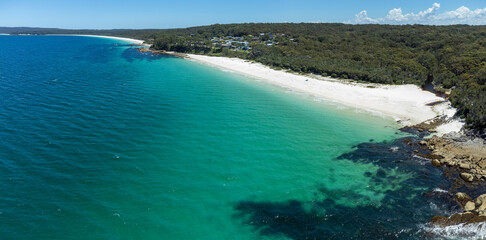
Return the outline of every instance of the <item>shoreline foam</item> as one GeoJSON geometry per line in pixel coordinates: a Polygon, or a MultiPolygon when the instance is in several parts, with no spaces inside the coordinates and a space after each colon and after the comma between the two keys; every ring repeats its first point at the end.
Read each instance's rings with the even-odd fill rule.
{"type": "MultiPolygon", "coordinates": [[[[336,102],[348,106],[366,110],[372,112],[377,112],[393,118],[403,125],[414,125],[434,118],[438,116],[446,116],[451,117],[455,111],[445,99],[437,96],[414,85],[387,85],[368,83],[359,83],[342,81],[325,77],[300,75],[279,70],[272,69],[259,63],[253,63],[242,59],[201,55],[187,54],[187,56],[190,60],[262,80],[269,83],[301,92],[330,101],[336,102]],[[427,105],[439,101],[445,101],[443,103],[432,106],[427,105]]],[[[457,124],[453,127],[440,128],[439,136],[452,131],[459,131],[462,125],[457,124]]]]}

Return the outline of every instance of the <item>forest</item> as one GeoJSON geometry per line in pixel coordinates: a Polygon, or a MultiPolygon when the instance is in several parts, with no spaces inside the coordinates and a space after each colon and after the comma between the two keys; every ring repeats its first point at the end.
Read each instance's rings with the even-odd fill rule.
{"type": "MultiPolygon", "coordinates": [[[[157,30],[153,29],[141,30],[76,30],[86,34],[112,35],[142,39],[151,44],[153,49],[189,53],[235,57],[256,61],[277,69],[286,69],[300,73],[310,73],[337,78],[350,79],[357,81],[390,84],[413,84],[424,87],[432,85],[436,92],[447,94],[459,113],[466,121],[468,128],[486,134],[486,26],[453,25],[449,26],[407,25],[377,25],[373,24],[359,25],[320,23],[248,23],[246,24],[224,24],[176,29],[157,30]]],[[[79,33],[74,30],[58,30],[37,30],[34,34],[57,33],[79,33]]]]}

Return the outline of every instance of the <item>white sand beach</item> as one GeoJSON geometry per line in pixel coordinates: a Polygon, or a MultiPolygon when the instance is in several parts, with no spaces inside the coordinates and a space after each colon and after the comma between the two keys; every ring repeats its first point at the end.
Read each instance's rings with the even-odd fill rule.
{"type": "Polygon", "coordinates": [[[82,35],[76,34],[71,36],[79,36],[92,37],[96,37],[105,38],[121,40],[129,42],[135,44],[143,44],[144,42],[143,40],[139,40],[130,38],[117,37],[111,36],[91,35],[82,35]]]}
{"type": "MultiPolygon", "coordinates": [[[[129,38],[117,37],[111,36],[95,35],[91,35],[73,34],[47,34],[45,35],[58,36],[78,36],[91,37],[106,38],[111,39],[115,39],[125,41],[130,43],[142,45],[145,42],[142,40],[135,39],[129,38]]],[[[9,34],[8,34],[0,33],[0,35],[11,35],[9,34]]],[[[29,35],[31,34],[27,34],[25,35],[29,35]]],[[[148,46],[150,45],[145,45],[148,46]]],[[[22,35],[21,33],[20,35],[22,35]]]]}
{"type": "MultiPolygon", "coordinates": [[[[194,61],[234,72],[266,81],[266,82],[300,92],[309,94],[316,97],[353,107],[383,114],[392,117],[403,125],[411,125],[423,122],[440,115],[453,116],[456,110],[451,107],[449,101],[433,106],[426,105],[439,101],[445,101],[431,92],[425,91],[414,85],[396,85],[364,84],[343,80],[339,80],[317,76],[307,76],[295,74],[283,71],[274,70],[264,65],[235,58],[218,57],[188,54],[188,58],[194,61]]],[[[457,120],[454,124],[450,124],[446,126],[441,126],[439,134],[444,134],[453,131],[459,131],[462,126],[457,120]]]]}

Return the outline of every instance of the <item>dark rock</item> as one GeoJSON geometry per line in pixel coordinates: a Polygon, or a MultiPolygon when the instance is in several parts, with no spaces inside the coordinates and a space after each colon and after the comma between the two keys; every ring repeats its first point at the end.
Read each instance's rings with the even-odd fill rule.
{"type": "Polygon", "coordinates": [[[441,226],[446,226],[446,225],[449,220],[449,218],[441,216],[435,216],[430,220],[431,224],[441,226]]]}
{"type": "Polygon", "coordinates": [[[468,182],[472,182],[474,180],[474,176],[472,174],[463,172],[463,173],[460,174],[461,178],[466,181],[468,182]]]}
{"type": "Polygon", "coordinates": [[[419,156],[429,159],[443,159],[444,157],[442,156],[430,153],[427,153],[423,154],[419,154],[419,156]]]}
{"type": "Polygon", "coordinates": [[[433,159],[431,163],[432,163],[432,165],[436,167],[440,167],[441,165],[440,161],[436,159],[433,159]]]}
{"type": "Polygon", "coordinates": [[[470,212],[464,212],[466,213],[461,213],[455,214],[450,217],[449,218],[440,216],[436,216],[431,219],[431,224],[437,225],[442,227],[460,224],[465,223],[463,224],[468,224],[482,222],[486,221],[486,216],[480,216],[476,213],[470,212]]]}
{"type": "Polygon", "coordinates": [[[409,145],[412,145],[412,140],[409,138],[407,138],[402,141],[402,142],[409,145]]]}
{"type": "Polygon", "coordinates": [[[456,201],[460,203],[463,208],[465,206],[467,202],[471,201],[472,199],[468,194],[460,192],[459,192],[455,194],[455,197],[456,201]]]}

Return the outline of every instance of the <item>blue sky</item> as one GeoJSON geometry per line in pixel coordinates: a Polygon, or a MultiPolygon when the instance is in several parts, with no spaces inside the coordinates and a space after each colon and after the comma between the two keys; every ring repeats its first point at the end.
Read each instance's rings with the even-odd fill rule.
{"type": "Polygon", "coordinates": [[[486,0],[387,0],[366,1],[360,0],[283,0],[277,1],[255,0],[178,0],[169,1],[161,0],[82,0],[76,1],[62,0],[0,0],[0,26],[30,26],[41,27],[109,29],[114,28],[170,28],[196,26],[218,23],[265,22],[335,22],[358,23],[381,23],[404,24],[414,23],[429,24],[453,24],[457,23],[476,24],[486,24],[486,0]]]}

